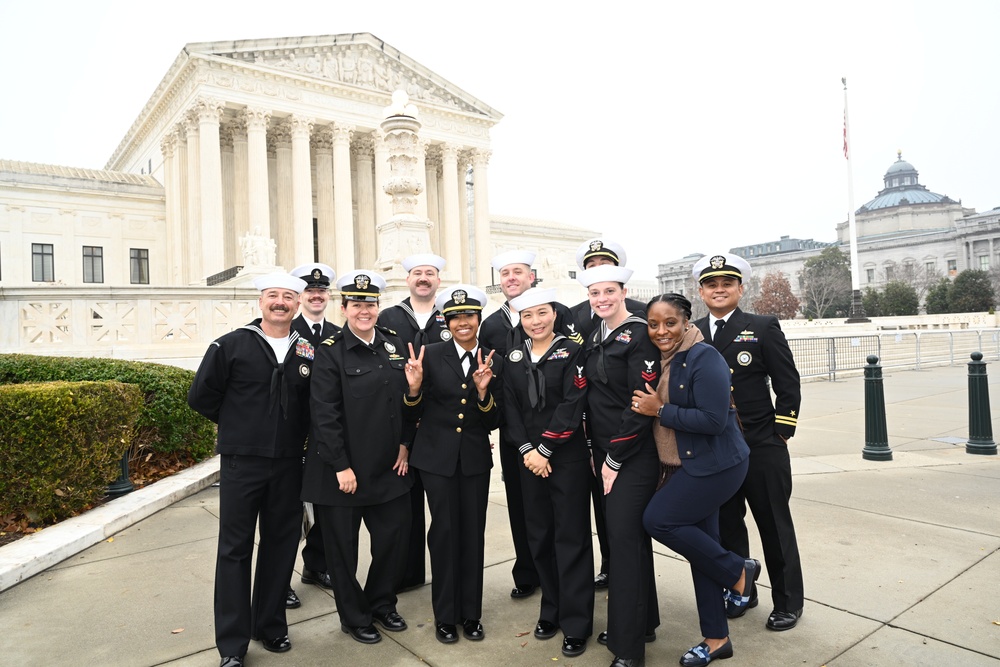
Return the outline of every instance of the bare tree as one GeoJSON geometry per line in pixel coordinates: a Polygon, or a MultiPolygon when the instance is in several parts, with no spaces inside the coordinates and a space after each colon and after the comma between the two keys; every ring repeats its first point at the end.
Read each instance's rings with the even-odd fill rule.
{"type": "Polygon", "coordinates": [[[805,261],[802,277],[802,292],[806,302],[804,311],[807,316],[818,318],[834,317],[848,312],[851,304],[851,281],[849,261],[846,255],[834,245],[824,249],[819,255],[805,261]]]}
{"type": "MultiPolygon", "coordinates": [[[[896,271],[894,276],[894,280],[906,283],[913,287],[921,304],[924,303],[929,290],[940,281],[943,276],[937,269],[929,269],[925,266],[921,266],[911,262],[908,262],[896,267],[896,271]]],[[[1000,280],[1000,274],[997,279],[1000,280]]]]}
{"type": "Polygon", "coordinates": [[[798,312],[800,304],[799,300],[792,292],[789,281],[781,272],[767,274],[760,283],[760,293],[754,300],[752,305],[755,313],[762,315],[772,315],[780,319],[793,319],[798,312]]]}

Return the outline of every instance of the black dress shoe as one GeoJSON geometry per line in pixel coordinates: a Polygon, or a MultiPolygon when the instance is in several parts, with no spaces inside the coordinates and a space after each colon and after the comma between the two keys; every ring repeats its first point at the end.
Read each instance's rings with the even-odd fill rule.
{"type": "Polygon", "coordinates": [[[333,590],[331,575],[327,572],[322,572],[303,569],[301,577],[302,583],[310,584],[333,590]]]}
{"type": "Polygon", "coordinates": [[[286,605],[286,609],[290,609],[299,608],[301,605],[301,601],[298,597],[296,593],[293,589],[289,588],[287,593],[285,607],[286,605]]]}
{"type": "Polygon", "coordinates": [[[292,645],[288,636],[288,635],[273,639],[260,639],[264,649],[271,652],[280,653],[286,652],[290,650],[292,645]]]}
{"type": "Polygon", "coordinates": [[[751,608],[750,602],[756,598],[756,588],[755,583],[761,572],[761,563],[755,559],[745,559],[744,569],[745,573],[744,586],[742,593],[737,593],[730,590],[726,610],[727,616],[731,619],[738,618],[745,614],[747,610],[751,608]]]}
{"type": "Polygon", "coordinates": [[[583,654],[586,649],[586,639],[584,638],[564,637],[562,648],[563,655],[569,657],[575,657],[583,654]]]}
{"type": "Polygon", "coordinates": [[[452,624],[442,623],[436,623],[435,635],[438,641],[447,644],[458,642],[458,635],[456,626],[452,624]]]}
{"type": "Polygon", "coordinates": [[[615,657],[610,667],[644,667],[644,658],[627,658],[615,657]]]}
{"type": "MultiPolygon", "coordinates": [[[[644,643],[653,643],[656,639],[656,635],[655,630],[644,635],[644,643]]],[[[602,645],[607,645],[607,634],[609,634],[605,631],[600,633],[597,638],[597,642],[602,645]]]]}
{"type": "Polygon", "coordinates": [[[406,630],[408,626],[403,618],[394,610],[389,610],[385,612],[373,612],[372,616],[374,621],[383,627],[386,631],[397,632],[406,630]]]}
{"type": "Polygon", "coordinates": [[[537,587],[536,585],[530,585],[526,586],[517,586],[512,589],[510,595],[511,598],[518,599],[530,597],[536,591],[537,587]]]}
{"type": "Polygon", "coordinates": [[[608,573],[599,573],[594,579],[594,585],[595,589],[604,589],[608,587],[608,573]]]}
{"type": "Polygon", "coordinates": [[[352,626],[342,625],[341,627],[343,632],[349,634],[352,638],[361,643],[368,644],[374,644],[380,642],[382,638],[380,634],[374,625],[370,624],[366,626],[352,626]]]}
{"type": "Polygon", "coordinates": [[[789,612],[773,610],[769,616],[766,623],[767,629],[774,631],[784,631],[794,628],[802,614],[801,609],[796,612],[789,612]]]}
{"type": "Polygon", "coordinates": [[[534,631],[534,637],[538,639],[550,639],[556,635],[558,628],[556,624],[543,620],[539,620],[536,625],[534,631]]]}
{"type": "Polygon", "coordinates": [[[702,667],[717,659],[727,659],[733,657],[734,653],[732,643],[727,639],[726,643],[714,651],[710,652],[708,646],[703,642],[698,645],[693,647],[680,658],[680,664],[683,667],[702,667]]]}
{"type": "Polygon", "coordinates": [[[244,658],[241,656],[227,656],[222,658],[220,663],[220,667],[244,667],[244,658]]]}
{"type": "Polygon", "coordinates": [[[485,631],[479,619],[467,619],[462,622],[463,628],[463,634],[466,639],[474,641],[479,641],[485,638],[485,631]]]}

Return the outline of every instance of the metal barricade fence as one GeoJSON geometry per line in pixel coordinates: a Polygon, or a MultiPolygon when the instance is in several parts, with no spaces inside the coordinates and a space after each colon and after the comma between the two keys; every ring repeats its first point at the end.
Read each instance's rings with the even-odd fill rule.
{"type": "Polygon", "coordinates": [[[862,371],[870,354],[878,355],[882,368],[910,368],[918,370],[925,366],[948,365],[967,362],[970,352],[981,351],[985,360],[1000,360],[1000,329],[946,331],[899,331],[853,336],[790,338],[789,344],[801,377],[825,377],[835,381],[838,372],[862,371]]]}

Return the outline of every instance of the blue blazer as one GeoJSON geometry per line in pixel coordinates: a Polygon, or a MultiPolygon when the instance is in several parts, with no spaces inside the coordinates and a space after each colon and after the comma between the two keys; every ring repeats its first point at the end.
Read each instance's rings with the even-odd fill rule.
{"type": "Polygon", "coordinates": [[[669,394],[670,402],[664,405],[661,412],[660,424],[675,430],[679,454],[685,471],[692,476],[706,476],[720,472],[738,464],[749,456],[749,449],[738,424],[735,409],[731,407],[731,375],[729,367],[722,355],[711,345],[700,341],[686,351],[677,353],[670,363],[669,394]]]}

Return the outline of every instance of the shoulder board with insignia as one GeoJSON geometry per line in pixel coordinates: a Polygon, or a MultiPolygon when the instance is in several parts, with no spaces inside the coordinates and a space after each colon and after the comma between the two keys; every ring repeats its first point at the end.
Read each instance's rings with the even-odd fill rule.
{"type": "Polygon", "coordinates": [[[376,324],[376,328],[384,333],[385,333],[396,336],[398,335],[397,332],[387,327],[379,325],[376,324]]]}
{"type": "Polygon", "coordinates": [[[342,330],[338,331],[331,336],[321,342],[320,344],[326,346],[332,346],[336,342],[342,338],[342,330]]]}

